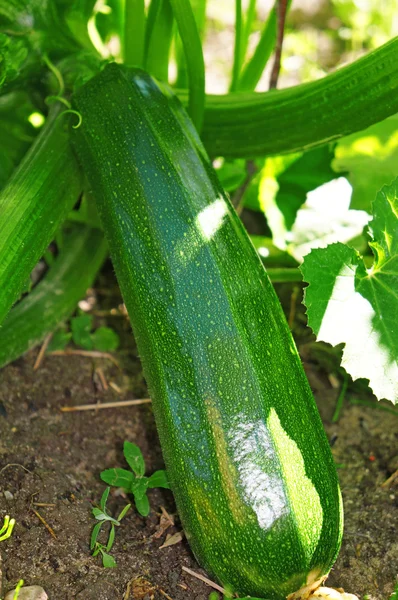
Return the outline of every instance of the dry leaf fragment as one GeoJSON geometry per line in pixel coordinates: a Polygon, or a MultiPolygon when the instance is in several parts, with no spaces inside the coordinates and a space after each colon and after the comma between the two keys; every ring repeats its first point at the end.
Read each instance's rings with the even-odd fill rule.
{"type": "Polygon", "coordinates": [[[168,534],[165,541],[163,545],[160,546],[160,549],[177,544],[177,543],[181,542],[184,536],[184,532],[180,531],[172,535],[168,534]]]}

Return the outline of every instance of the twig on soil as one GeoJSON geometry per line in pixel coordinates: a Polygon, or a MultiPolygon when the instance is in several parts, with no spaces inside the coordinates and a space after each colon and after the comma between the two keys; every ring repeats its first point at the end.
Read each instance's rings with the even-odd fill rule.
{"type": "Polygon", "coordinates": [[[51,536],[55,539],[57,539],[57,537],[54,531],[51,527],[39,513],[31,506],[32,507],[30,507],[32,511],[42,523],[46,528],[49,532],[51,536]]]}
{"type": "Polygon", "coordinates": [[[172,600],[172,599],[165,591],[160,588],[158,588],[159,593],[163,595],[163,596],[167,598],[167,600],[172,600]]]}
{"type": "Polygon", "coordinates": [[[111,382],[110,380],[109,385],[118,395],[122,395],[123,394],[123,390],[115,383],[112,380],[111,382]]]}
{"type": "Polygon", "coordinates": [[[115,408],[146,404],[152,402],[151,399],[138,399],[136,400],[130,400],[110,402],[105,403],[91,404],[82,405],[74,406],[63,406],[59,409],[63,412],[69,412],[84,411],[102,409],[115,408]]]}
{"type": "Polygon", "coordinates": [[[384,487],[389,487],[397,478],[398,480],[398,468],[388,479],[381,484],[381,487],[386,488],[384,487]]]}
{"type": "Polygon", "coordinates": [[[56,507],[56,504],[52,503],[46,503],[32,502],[32,505],[40,507],[56,507]]]}
{"type": "Polygon", "coordinates": [[[35,362],[33,368],[34,370],[38,370],[41,364],[50,341],[51,341],[53,335],[53,331],[46,336],[38,354],[35,362]]]}
{"type": "Polygon", "coordinates": [[[57,350],[50,353],[49,352],[49,356],[68,356],[77,355],[86,357],[97,358],[104,358],[109,360],[112,362],[121,370],[120,366],[116,359],[109,353],[102,352],[98,351],[74,350],[57,350]]]}
{"type": "Polygon", "coordinates": [[[9,463],[3,467],[0,471],[0,475],[1,474],[7,469],[10,467],[19,467],[26,471],[28,473],[32,475],[34,475],[34,473],[25,467],[21,464],[17,463],[9,463]]]}
{"type": "Polygon", "coordinates": [[[224,594],[227,594],[226,590],[214,582],[198,573],[184,566],[182,566],[182,570],[202,581],[211,587],[215,589],[224,594]]]}
{"type": "Polygon", "coordinates": [[[102,387],[104,391],[108,390],[109,386],[107,382],[106,378],[103,371],[101,367],[97,367],[95,370],[100,380],[102,387]]]}

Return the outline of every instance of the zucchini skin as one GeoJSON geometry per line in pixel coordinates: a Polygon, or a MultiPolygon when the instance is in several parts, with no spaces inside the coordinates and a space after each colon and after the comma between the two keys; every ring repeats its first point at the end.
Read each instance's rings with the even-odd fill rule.
{"type": "Polygon", "coordinates": [[[208,157],[188,117],[171,93],[164,94],[146,73],[111,64],[74,94],[74,106],[82,115],[82,126],[74,132],[74,145],[96,199],[124,300],[129,312],[151,397],[166,467],[187,539],[199,563],[221,582],[223,586],[240,594],[279,600],[328,573],[339,552],[342,532],[342,505],[335,467],[324,430],[295,346],[278,299],[262,265],[240,221],[219,184],[208,157]]]}

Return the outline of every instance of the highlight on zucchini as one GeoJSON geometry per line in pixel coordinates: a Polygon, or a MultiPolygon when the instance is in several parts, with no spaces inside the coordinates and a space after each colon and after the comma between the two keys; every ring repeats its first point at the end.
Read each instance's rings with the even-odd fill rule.
{"type": "Polygon", "coordinates": [[[220,184],[192,123],[175,99],[171,102],[152,79],[141,70],[129,70],[112,63],[74,94],[73,104],[82,116],[82,126],[72,133],[76,150],[96,200],[117,276],[131,320],[151,397],[169,480],[189,544],[202,567],[206,568],[229,592],[275,600],[305,598],[322,585],[338,554],[342,532],[342,503],[336,472],[329,445],[307,380],[278,299],[257,254],[220,184]]]}

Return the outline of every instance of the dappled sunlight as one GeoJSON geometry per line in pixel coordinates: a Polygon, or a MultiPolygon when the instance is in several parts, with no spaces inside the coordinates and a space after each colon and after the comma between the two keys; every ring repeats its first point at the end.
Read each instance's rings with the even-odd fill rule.
{"type": "Polygon", "coordinates": [[[341,177],[325,184],[308,193],[306,202],[298,212],[296,220],[291,231],[287,236],[290,242],[288,246],[289,252],[299,261],[314,248],[324,248],[328,245],[337,242],[345,243],[362,233],[364,227],[369,221],[371,217],[367,212],[360,210],[353,210],[349,208],[351,199],[352,187],[345,177],[341,177]]]}
{"type": "Polygon", "coordinates": [[[318,339],[337,345],[343,340],[348,340],[344,349],[342,365],[346,365],[353,379],[365,377],[370,378],[373,392],[380,397],[395,398],[398,378],[398,364],[391,359],[387,348],[382,343],[381,334],[375,327],[376,314],[370,302],[355,290],[355,276],[357,265],[343,265],[336,279],[333,290],[325,311],[318,334],[318,339]],[[379,390],[383,389],[384,393],[379,390]]]}
{"type": "Polygon", "coordinates": [[[186,265],[195,258],[201,248],[212,239],[219,229],[221,228],[228,213],[228,208],[224,198],[218,198],[213,203],[201,210],[189,226],[188,230],[184,234],[176,243],[174,256],[176,261],[182,266],[186,265]]]}
{"type": "Polygon", "coordinates": [[[283,473],[288,500],[297,522],[297,529],[306,559],[310,560],[315,551],[322,532],[323,518],[323,511],[319,495],[313,483],[306,473],[304,459],[295,441],[291,439],[284,429],[274,408],[271,408],[267,421],[267,425],[274,443],[280,462],[283,473]]]}
{"type": "Polygon", "coordinates": [[[227,205],[224,199],[219,198],[211,204],[203,209],[196,217],[196,223],[200,232],[205,240],[209,241],[222,226],[224,219],[228,212],[227,205]]]}

